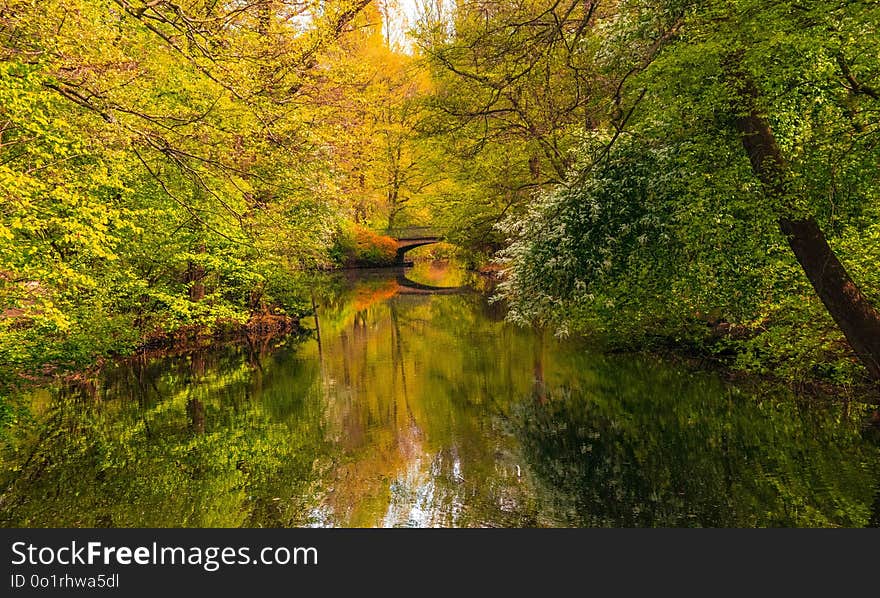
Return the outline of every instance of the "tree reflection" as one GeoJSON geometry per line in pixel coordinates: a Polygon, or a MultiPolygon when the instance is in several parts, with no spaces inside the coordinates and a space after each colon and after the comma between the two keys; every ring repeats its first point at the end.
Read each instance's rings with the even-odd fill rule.
{"type": "Polygon", "coordinates": [[[523,401],[516,411],[516,433],[522,442],[523,452],[538,481],[553,518],[577,526],[862,526],[868,524],[880,457],[876,444],[864,442],[859,426],[851,419],[848,426],[841,408],[816,404],[803,409],[791,400],[756,399],[741,394],[708,377],[690,376],[642,360],[613,359],[593,361],[594,382],[579,386],[557,386],[546,402],[523,401]]]}
{"type": "MultiPolygon", "coordinates": [[[[106,375],[98,391],[110,399],[96,404],[80,387],[62,388],[43,413],[35,414],[34,428],[22,432],[6,453],[13,466],[4,477],[0,513],[4,525],[39,526],[197,526],[294,525],[308,522],[308,509],[301,499],[318,472],[312,464],[327,451],[319,418],[303,417],[310,408],[304,395],[284,396],[284,410],[275,409],[278,395],[286,389],[302,387],[304,372],[270,363],[264,382],[274,390],[261,393],[249,359],[239,349],[201,354],[192,358],[169,358],[117,370],[106,375]]],[[[305,372],[307,386],[312,377],[305,372]]]]}

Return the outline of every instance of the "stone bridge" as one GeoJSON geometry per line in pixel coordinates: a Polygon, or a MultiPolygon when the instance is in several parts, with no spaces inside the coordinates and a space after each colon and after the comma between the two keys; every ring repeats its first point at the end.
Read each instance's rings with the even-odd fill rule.
{"type": "Polygon", "coordinates": [[[405,263],[405,254],[409,251],[415,248],[440,242],[444,240],[445,230],[435,227],[420,226],[414,227],[392,228],[385,233],[396,240],[397,244],[397,262],[401,264],[405,263]]]}

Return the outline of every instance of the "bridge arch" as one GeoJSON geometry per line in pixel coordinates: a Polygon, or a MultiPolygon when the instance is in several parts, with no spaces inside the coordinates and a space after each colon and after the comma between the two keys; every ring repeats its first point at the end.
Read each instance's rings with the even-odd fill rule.
{"type": "Polygon", "coordinates": [[[397,244],[397,250],[396,257],[399,264],[405,263],[405,254],[415,248],[437,243],[444,240],[444,230],[433,227],[406,227],[404,228],[396,228],[388,230],[387,233],[390,237],[394,238],[397,244]]]}

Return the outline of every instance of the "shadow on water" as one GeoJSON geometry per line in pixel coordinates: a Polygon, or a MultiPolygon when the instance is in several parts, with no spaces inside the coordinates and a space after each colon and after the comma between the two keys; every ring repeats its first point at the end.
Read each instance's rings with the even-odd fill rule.
{"type": "Polygon", "coordinates": [[[317,338],[225,347],[195,354],[120,365],[81,385],[38,389],[26,398],[32,415],[5,441],[0,520],[4,526],[824,526],[862,526],[877,522],[880,452],[876,429],[865,426],[865,413],[778,396],[754,396],[722,382],[718,377],[644,356],[601,356],[582,346],[503,323],[498,307],[476,292],[461,292],[468,275],[445,265],[428,264],[411,270],[328,274],[313,284],[321,343],[317,338]]]}
{"type": "Polygon", "coordinates": [[[401,273],[396,277],[396,281],[399,287],[398,294],[435,294],[439,295],[458,294],[472,292],[471,287],[465,285],[453,287],[441,287],[419,283],[408,278],[405,273],[401,273]]]}

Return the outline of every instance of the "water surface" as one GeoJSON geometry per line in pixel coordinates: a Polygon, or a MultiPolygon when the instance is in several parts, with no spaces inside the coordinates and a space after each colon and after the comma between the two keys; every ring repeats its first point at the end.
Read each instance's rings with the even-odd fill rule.
{"type": "Polygon", "coordinates": [[[315,331],[307,338],[244,343],[192,354],[120,365],[83,385],[39,389],[29,395],[30,419],[6,438],[0,520],[6,526],[863,526],[877,521],[880,454],[876,430],[865,424],[866,409],[803,401],[791,396],[756,396],[725,383],[713,374],[639,355],[603,356],[582,345],[504,323],[502,306],[489,304],[481,294],[460,289],[433,292],[429,286],[462,286],[466,276],[441,264],[419,264],[416,270],[330,275],[314,283],[318,315],[305,321],[315,331]]]}

